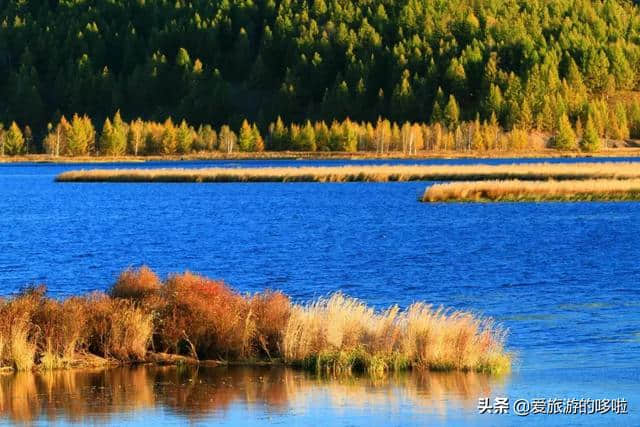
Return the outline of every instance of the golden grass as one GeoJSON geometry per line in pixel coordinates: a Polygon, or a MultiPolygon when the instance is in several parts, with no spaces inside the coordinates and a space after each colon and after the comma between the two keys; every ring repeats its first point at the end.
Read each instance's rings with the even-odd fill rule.
{"type": "Polygon", "coordinates": [[[550,181],[529,182],[516,180],[498,181],[482,181],[438,184],[428,187],[422,197],[423,202],[453,202],[512,201],[611,201],[640,200],[640,179],[624,180],[588,180],[550,181]]]}
{"type": "Polygon", "coordinates": [[[363,181],[373,182],[439,180],[457,181],[506,179],[537,180],[627,179],[640,178],[640,164],[631,162],[603,162],[601,163],[547,163],[491,165],[408,165],[313,167],[236,168],[180,169],[103,169],[68,171],[57,176],[55,181],[62,182],[340,182],[363,181]]]}
{"type": "Polygon", "coordinates": [[[365,371],[374,376],[411,367],[435,370],[452,370],[502,373],[510,370],[510,355],[504,351],[505,332],[489,320],[477,318],[466,312],[450,312],[417,302],[401,312],[397,306],[382,312],[377,312],[356,299],[346,297],[341,294],[335,294],[327,299],[321,299],[309,305],[294,307],[284,335],[284,355],[287,362],[314,368],[320,372],[335,373],[365,371]]]}
{"type": "Polygon", "coordinates": [[[27,371],[32,369],[35,363],[36,347],[35,343],[29,338],[30,330],[29,332],[30,326],[25,322],[20,321],[13,325],[9,342],[10,356],[13,362],[13,367],[18,371],[27,371]]]}
{"type": "Polygon", "coordinates": [[[144,360],[153,332],[153,315],[136,306],[133,301],[109,297],[103,294],[93,294],[86,300],[91,314],[88,318],[86,326],[89,334],[89,350],[101,356],[108,358],[114,358],[122,361],[137,360],[144,360]]]}
{"type": "Polygon", "coordinates": [[[10,367],[16,370],[50,370],[90,364],[92,358],[125,362],[188,360],[198,364],[200,359],[215,359],[241,363],[282,362],[301,366],[326,374],[349,374],[353,372],[365,372],[374,377],[382,377],[388,372],[408,369],[472,371],[498,373],[508,371],[511,357],[503,348],[505,332],[487,320],[465,312],[449,312],[420,303],[414,304],[404,311],[395,306],[380,312],[357,300],[338,293],[305,305],[294,305],[283,293],[268,291],[251,295],[239,294],[222,282],[189,273],[171,275],[164,283],[145,267],[139,270],[128,270],[119,277],[110,294],[96,293],[83,297],[74,297],[61,301],[47,298],[43,287],[29,289],[16,297],[0,302],[0,367],[10,367]]]}

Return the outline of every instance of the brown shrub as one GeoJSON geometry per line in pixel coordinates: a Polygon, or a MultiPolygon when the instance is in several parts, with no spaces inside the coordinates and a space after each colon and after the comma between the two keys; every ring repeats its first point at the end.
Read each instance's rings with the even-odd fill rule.
{"type": "Polygon", "coordinates": [[[186,350],[202,358],[225,358],[243,356],[246,340],[247,319],[248,305],[244,298],[230,289],[224,282],[212,280],[187,272],[183,274],[170,276],[163,289],[162,294],[166,301],[164,309],[159,313],[158,332],[161,344],[167,349],[172,349],[179,353],[186,350]]]}
{"type": "Polygon", "coordinates": [[[37,327],[33,324],[33,318],[44,297],[47,289],[43,286],[29,287],[16,297],[6,302],[0,306],[0,366],[11,366],[17,370],[30,370],[35,362],[36,348],[36,342],[39,336],[37,327]]]}
{"type": "Polygon", "coordinates": [[[270,358],[274,356],[278,356],[282,354],[282,341],[284,332],[291,313],[291,303],[289,297],[280,292],[266,291],[257,294],[252,297],[250,301],[250,308],[255,324],[255,334],[252,345],[254,351],[258,351],[270,358]]]}
{"type": "Polygon", "coordinates": [[[139,360],[144,358],[153,333],[153,320],[151,315],[135,305],[133,301],[118,299],[111,299],[107,295],[97,293],[87,298],[88,310],[87,328],[89,332],[89,348],[93,353],[108,357],[112,357],[119,360],[139,360]]]}
{"type": "Polygon", "coordinates": [[[41,354],[40,363],[48,369],[63,367],[72,362],[77,351],[85,345],[88,332],[86,328],[87,315],[86,300],[74,297],[61,302],[50,299],[43,299],[34,315],[33,322],[39,331],[38,344],[38,349],[41,354]]]}
{"type": "Polygon", "coordinates": [[[146,266],[143,266],[137,270],[128,269],[121,273],[116,282],[110,290],[110,295],[115,298],[133,299],[139,301],[148,296],[156,293],[161,287],[161,282],[157,275],[150,269],[146,266]]]}

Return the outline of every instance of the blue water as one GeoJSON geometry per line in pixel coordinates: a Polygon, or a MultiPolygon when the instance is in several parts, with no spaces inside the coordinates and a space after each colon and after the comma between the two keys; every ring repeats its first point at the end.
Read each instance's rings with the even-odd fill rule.
{"type": "MultiPolygon", "coordinates": [[[[52,178],[62,171],[80,168],[128,167],[283,166],[389,163],[401,161],[258,161],[64,165],[0,164],[0,293],[9,294],[30,283],[46,283],[51,294],[58,297],[105,289],[125,267],[146,264],[162,275],[186,269],[224,280],[240,291],[281,289],[300,302],[339,290],[380,307],[422,300],[493,317],[509,329],[509,347],[519,355],[514,372],[490,393],[511,398],[625,398],[629,403],[629,415],[572,417],[564,415],[517,418],[535,423],[640,424],[640,202],[595,203],[423,204],[416,201],[429,182],[398,183],[124,184],[55,183],[52,178]]],[[[513,416],[479,415],[474,407],[461,410],[473,421],[483,423],[513,423],[513,416]]],[[[241,418],[260,423],[263,411],[231,410],[226,421],[241,418]]],[[[439,160],[423,161],[407,160],[400,163],[462,164],[480,160],[439,160]]],[[[341,410],[324,404],[321,416],[330,418],[341,410]]],[[[505,162],[500,160],[482,160],[482,164],[505,162]]],[[[577,161],[573,159],[544,159],[548,161],[577,161]]],[[[520,158],[517,162],[541,161],[520,158]]]]}

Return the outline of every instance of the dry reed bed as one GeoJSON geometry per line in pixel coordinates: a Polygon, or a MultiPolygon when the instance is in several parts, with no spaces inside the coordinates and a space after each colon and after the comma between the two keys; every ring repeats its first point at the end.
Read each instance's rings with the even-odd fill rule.
{"type": "Polygon", "coordinates": [[[640,163],[628,162],[604,162],[602,163],[548,163],[493,165],[407,165],[312,167],[236,168],[176,169],[101,169],[68,171],[57,176],[55,181],[62,182],[337,182],[368,181],[373,182],[439,180],[456,181],[510,179],[530,180],[625,179],[640,178],[640,163]]]}
{"type": "Polygon", "coordinates": [[[504,349],[505,331],[487,319],[478,318],[469,313],[436,309],[418,302],[403,311],[396,306],[379,313],[357,300],[336,294],[307,305],[295,305],[282,293],[268,291],[251,295],[240,295],[223,283],[189,273],[173,275],[163,282],[150,270],[144,268],[124,271],[108,294],[98,293],[59,301],[45,297],[44,287],[28,289],[17,296],[0,302],[0,366],[20,370],[65,368],[88,364],[87,360],[129,362],[174,361],[209,359],[231,362],[256,363],[266,362],[291,364],[330,374],[365,372],[375,376],[404,369],[452,370],[501,373],[510,370],[510,355],[504,349]]]}
{"type": "Polygon", "coordinates": [[[423,202],[463,202],[502,201],[611,201],[640,200],[640,180],[634,179],[632,180],[581,180],[559,181],[536,181],[532,182],[515,180],[499,181],[481,181],[437,184],[427,188],[422,198],[423,202]]]}

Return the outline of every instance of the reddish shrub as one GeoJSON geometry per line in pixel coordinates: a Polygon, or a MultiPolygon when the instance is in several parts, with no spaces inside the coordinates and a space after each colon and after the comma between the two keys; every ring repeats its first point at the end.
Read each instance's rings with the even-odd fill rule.
{"type": "Polygon", "coordinates": [[[145,297],[153,294],[160,290],[161,286],[160,280],[154,272],[146,266],[143,266],[137,270],[129,269],[122,272],[113,286],[110,291],[110,295],[115,298],[133,299],[139,301],[145,297]]]}
{"type": "Polygon", "coordinates": [[[201,358],[227,358],[242,355],[245,346],[247,303],[241,296],[233,291],[221,281],[215,281],[188,272],[183,274],[170,276],[161,292],[167,304],[160,313],[159,324],[157,330],[161,344],[167,349],[173,349],[177,352],[195,352],[201,358]]]}
{"type": "Polygon", "coordinates": [[[253,296],[250,302],[250,308],[255,324],[255,335],[253,339],[253,347],[268,357],[281,355],[281,346],[283,335],[285,329],[291,313],[291,303],[289,298],[281,292],[266,291],[253,296]]]}

